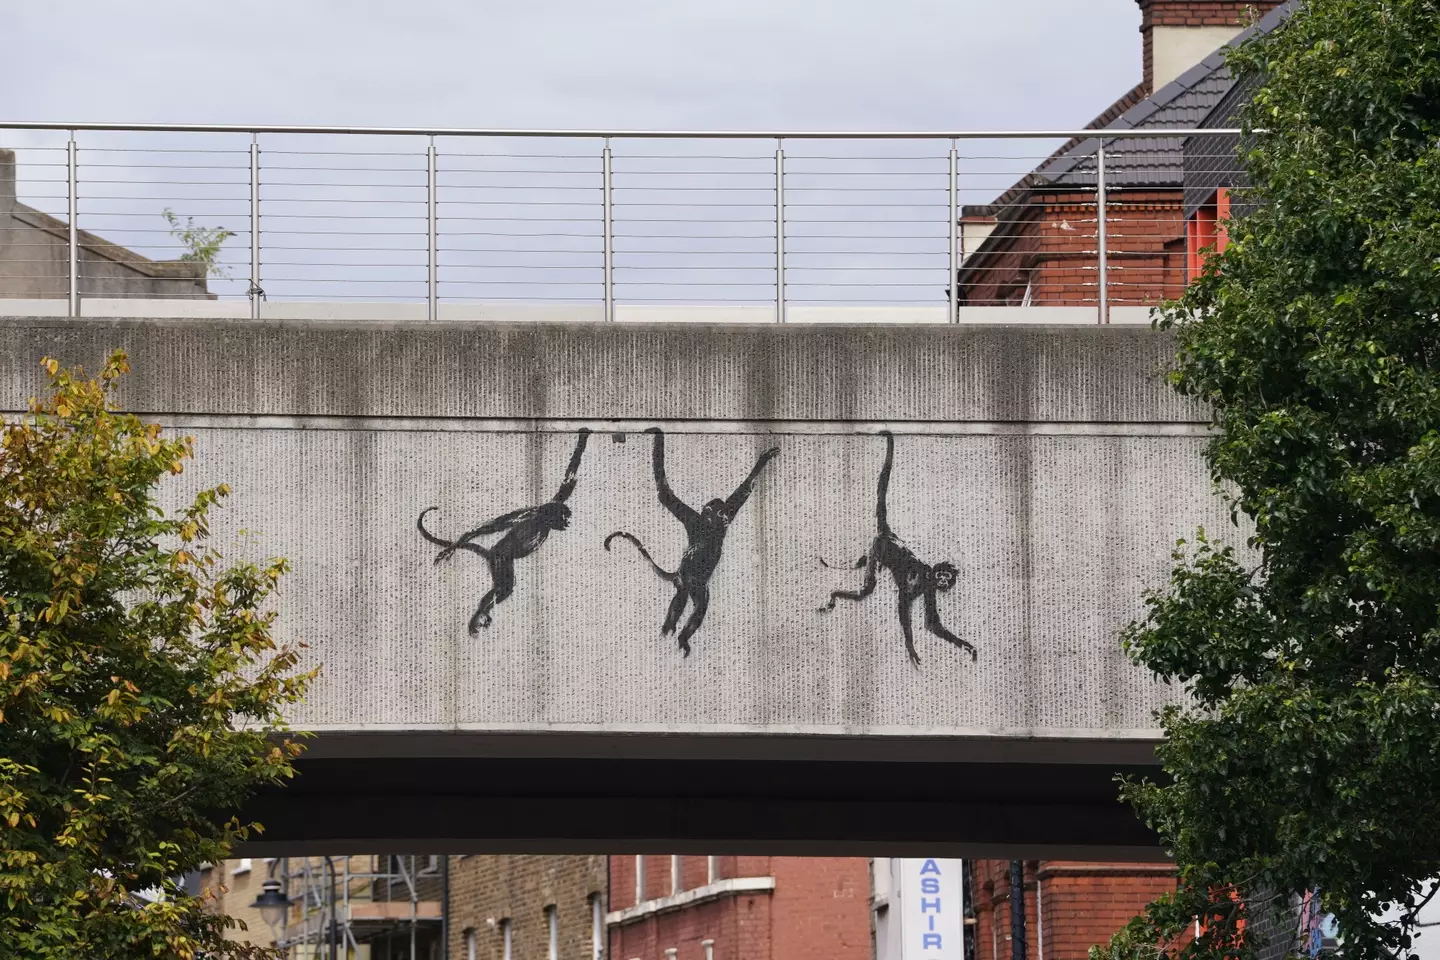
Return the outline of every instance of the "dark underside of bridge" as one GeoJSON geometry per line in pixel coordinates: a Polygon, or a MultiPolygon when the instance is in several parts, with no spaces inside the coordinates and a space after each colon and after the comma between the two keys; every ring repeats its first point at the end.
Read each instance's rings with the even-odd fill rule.
{"type": "Polygon", "coordinates": [[[238,853],[265,856],[311,853],[737,853],[791,855],[930,855],[1123,860],[1162,860],[1155,837],[1117,797],[1117,774],[1158,776],[1147,747],[1085,751],[1083,762],[1068,762],[1053,751],[1012,751],[1023,759],[943,759],[932,751],[885,750],[891,759],[836,757],[853,751],[805,751],[803,756],[715,750],[673,739],[662,752],[586,750],[586,755],[439,755],[433,750],[382,750],[328,749],[324,737],[298,765],[300,775],[287,787],[263,793],[247,810],[265,829],[238,853]]]}

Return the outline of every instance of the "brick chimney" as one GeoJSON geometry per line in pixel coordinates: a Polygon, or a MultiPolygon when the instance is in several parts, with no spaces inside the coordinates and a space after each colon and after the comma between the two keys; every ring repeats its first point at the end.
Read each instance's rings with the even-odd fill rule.
{"type": "Polygon", "coordinates": [[[1280,5],[1285,0],[1136,0],[1142,12],[1141,32],[1143,40],[1144,82],[1147,93],[1154,93],[1230,41],[1255,19],[1280,5]]]}

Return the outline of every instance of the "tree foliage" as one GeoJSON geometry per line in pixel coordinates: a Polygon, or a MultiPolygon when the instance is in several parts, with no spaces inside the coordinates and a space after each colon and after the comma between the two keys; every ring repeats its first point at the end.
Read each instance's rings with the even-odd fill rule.
{"type": "Polygon", "coordinates": [[[1180,871],[1180,886],[1095,954],[1123,959],[1168,952],[1196,958],[1252,954],[1259,938],[1243,932],[1295,893],[1315,889],[1340,922],[1346,956],[1366,960],[1410,952],[1417,906],[1431,895],[1440,864],[1440,375],[1440,6],[1434,0],[1310,0],[1283,27],[1234,51],[1231,68],[1261,81],[1246,115],[1244,214],[1229,225],[1230,245],[1161,320],[1177,330],[1179,354],[1172,381],[1181,392],[1211,405],[1218,430],[1206,453],[1214,478],[1253,532],[1246,553],[1198,540],[1181,548],[1169,589],[1150,598],[1148,616],[1124,636],[1133,659],[1193,693],[1194,706],[1167,711],[1161,759],[1171,783],[1128,783],[1125,791],[1171,848],[1180,871]],[[1400,923],[1378,920],[1398,908],[1400,923]]]}
{"type": "Polygon", "coordinates": [[[233,841],[260,827],[238,822],[232,813],[258,786],[288,779],[300,746],[283,734],[282,709],[301,697],[311,674],[296,673],[296,650],[278,648],[271,635],[273,614],[263,609],[286,565],[227,565],[207,543],[209,513],[229,491],[223,486],[206,490],[169,517],[157,506],[157,484],[182,470],[193,449],[190,440],[163,437],[158,426],[111,409],[112,388],[128,366],[117,352],[94,381],[46,360],[53,390],[24,417],[5,426],[0,451],[0,959],[257,956],[255,949],[223,942],[223,931],[234,922],[208,912],[203,898],[185,896],[176,879],[206,861],[224,860],[233,841]]]}
{"type": "Polygon", "coordinates": [[[1179,338],[1173,385],[1211,406],[1217,431],[1206,452],[1212,474],[1250,536],[1248,550],[1235,551],[1201,538],[1181,546],[1169,588],[1148,598],[1148,615],[1123,637],[1131,658],[1193,694],[1192,706],[1166,711],[1161,758],[1169,783],[1129,783],[1124,792],[1162,836],[1181,871],[1178,892],[1155,903],[1095,957],[1240,957],[1257,949],[1254,923],[1295,894],[1316,889],[1339,923],[1347,960],[1404,955],[1411,949],[1415,912],[1440,874],[1440,4],[1433,0],[1308,0],[1283,26],[1231,53],[1230,67],[1259,85],[1246,114],[1242,160],[1248,181],[1227,247],[1161,319],[1179,338]],[[1403,921],[1380,923],[1386,909],[1403,921]]]}

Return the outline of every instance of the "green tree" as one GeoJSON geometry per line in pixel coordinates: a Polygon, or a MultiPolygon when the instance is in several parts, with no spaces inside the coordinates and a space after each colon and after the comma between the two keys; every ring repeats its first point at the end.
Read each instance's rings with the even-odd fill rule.
{"type": "Polygon", "coordinates": [[[46,360],[53,388],[26,416],[4,426],[0,454],[0,959],[260,956],[257,949],[223,942],[223,931],[234,922],[207,912],[205,899],[185,896],[175,879],[206,861],[224,860],[232,843],[260,826],[238,822],[232,813],[258,787],[290,778],[300,746],[285,734],[281,710],[301,697],[312,674],[296,672],[297,651],[276,647],[265,605],[285,568],[284,562],[226,565],[207,543],[207,516],[228,492],[224,485],[204,491],[170,517],[157,507],[157,484],[182,470],[193,449],[189,438],[164,438],[158,426],[115,411],[110,400],[116,380],[129,368],[117,352],[94,381],[46,360]],[[144,889],[162,892],[153,903],[135,895],[144,889]]]}
{"type": "Polygon", "coordinates": [[[1375,960],[1410,952],[1417,906],[1433,894],[1440,869],[1440,5],[1434,0],[1307,0],[1284,26],[1233,51],[1229,64],[1259,89],[1245,116],[1243,213],[1229,225],[1231,244],[1161,319],[1179,338],[1173,386],[1212,407],[1216,431],[1206,454],[1213,476],[1249,536],[1248,549],[1234,551],[1201,537],[1180,547],[1171,581],[1123,637],[1132,659],[1192,693],[1192,705],[1164,713],[1166,783],[1130,783],[1123,789],[1174,854],[1180,883],[1094,957],[1244,957],[1258,945],[1241,933],[1301,890],[1316,890],[1339,921],[1346,960],[1375,960]],[[1403,920],[1387,925],[1376,919],[1387,908],[1403,920]]]}
{"type": "Polygon", "coordinates": [[[218,262],[223,244],[229,239],[235,236],[234,232],[221,227],[206,227],[196,226],[192,217],[186,217],[183,222],[168,206],[162,213],[170,228],[171,235],[187,249],[179,259],[186,262],[196,262],[204,264],[208,275],[219,277],[229,276],[229,269],[218,262]]]}

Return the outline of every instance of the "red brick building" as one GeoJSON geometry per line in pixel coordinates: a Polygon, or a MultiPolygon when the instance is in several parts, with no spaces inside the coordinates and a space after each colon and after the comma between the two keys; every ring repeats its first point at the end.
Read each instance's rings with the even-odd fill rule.
{"type": "MultiPolygon", "coordinates": [[[[1026,957],[1030,960],[1086,960],[1090,946],[1102,943],[1138,913],[1149,900],[1174,889],[1174,870],[1166,864],[1103,863],[1041,860],[1024,862],[1024,891],[1026,914],[1026,957]]],[[[971,867],[974,923],[974,960],[1011,960],[1010,884],[1010,861],[976,860],[971,867]]]]}
{"type": "Polygon", "coordinates": [[[869,863],[866,859],[723,856],[614,856],[610,858],[609,960],[872,960],[869,863]]]}
{"type": "Polygon", "coordinates": [[[1288,5],[1280,0],[1137,0],[1142,14],[1143,57],[1140,82],[1087,125],[1097,136],[1071,141],[990,204],[965,206],[961,219],[964,255],[958,279],[960,303],[979,306],[1015,305],[1094,306],[1099,304],[1099,248],[1098,155],[1102,146],[1105,154],[1107,295],[1112,306],[1143,306],[1178,295],[1187,281],[1187,233],[1193,244],[1201,232],[1186,229],[1184,137],[1124,138],[1103,136],[1106,130],[1194,128],[1201,125],[1234,86],[1219,49],[1248,29],[1269,31],[1282,21],[1288,5]]]}

